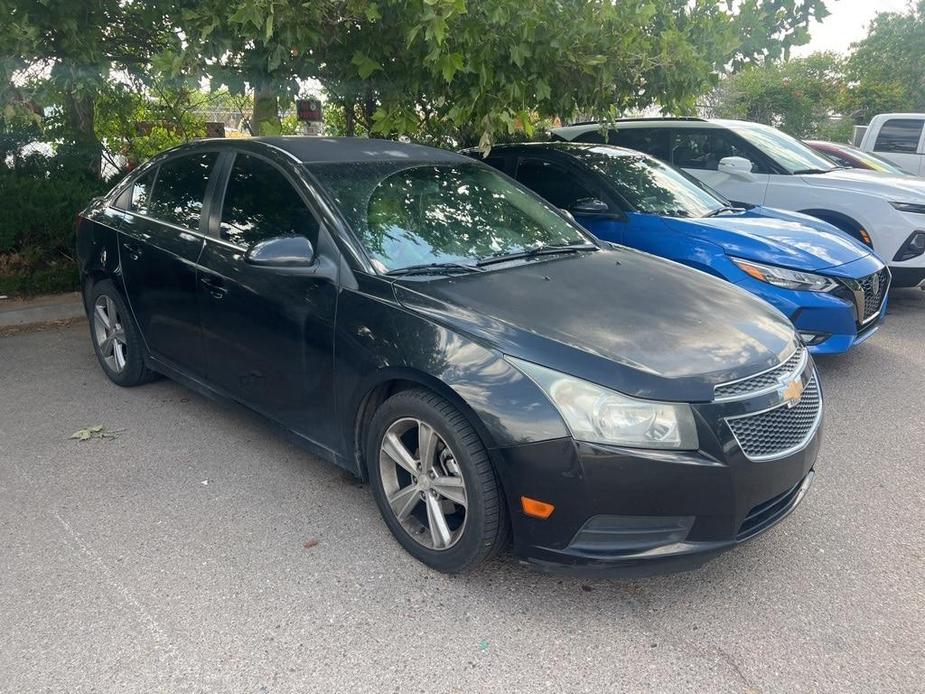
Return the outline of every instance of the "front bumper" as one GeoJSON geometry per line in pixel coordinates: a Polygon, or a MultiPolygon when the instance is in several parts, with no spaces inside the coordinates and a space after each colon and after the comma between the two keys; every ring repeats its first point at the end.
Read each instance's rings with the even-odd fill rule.
{"type": "Polygon", "coordinates": [[[803,498],[813,479],[813,466],[819,446],[819,429],[804,448],[786,457],[761,463],[747,459],[730,434],[711,440],[701,435],[701,452],[644,451],[578,443],[569,438],[493,450],[511,511],[515,552],[540,567],[596,576],[640,576],[691,569],[765,531],[787,516],[803,498]],[[528,517],[520,509],[521,495],[555,504],[554,513],[546,520],[528,517]]]}
{"type": "Polygon", "coordinates": [[[890,268],[893,278],[892,285],[895,288],[911,288],[918,287],[925,288],[925,267],[913,267],[897,265],[891,265],[890,268]]]}
{"type": "Polygon", "coordinates": [[[888,296],[884,296],[878,316],[859,327],[858,312],[854,302],[840,293],[848,293],[846,288],[837,292],[818,292],[789,290],[776,287],[749,277],[737,285],[766,300],[790,319],[798,333],[819,335],[822,340],[817,344],[809,343],[808,349],[814,356],[841,354],[870,338],[879,328],[887,312],[888,296]]]}

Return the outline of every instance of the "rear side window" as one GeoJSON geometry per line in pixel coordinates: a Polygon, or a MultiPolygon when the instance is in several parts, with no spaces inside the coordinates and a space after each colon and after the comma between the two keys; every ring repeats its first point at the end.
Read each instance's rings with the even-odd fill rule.
{"type": "Polygon", "coordinates": [[[218,155],[215,151],[181,157],[167,161],[160,166],[154,190],[150,193],[149,214],[157,219],[194,230],[198,230],[201,210],[209,177],[218,155]]]}
{"type": "MultiPolygon", "coordinates": [[[[669,159],[669,130],[662,128],[628,128],[624,129],[612,129],[607,132],[606,143],[645,153],[665,161],[669,159]]],[[[599,129],[594,129],[575,138],[574,142],[605,144],[605,138],[599,129]]]]}
{"type": "Polygon", "coordinates": [[[142,214],[147,214],[150,193],[153,185],[156,172],[156,168],[135,181],[132,187],[131,195],[129,203],[129,209],[142,214]]]}
{"type": "Polygon", "coordinates": [[[628,128],[624,129],[611,130],[608,137],[608,144],[614,145],[642,152],[665,161],[669,161],[670,153],[669,143],[670,139],[670,131],[665,128],[628,128]]]}
{"type": "Polygon", "coordinates": [[[874,147],[875,151],[901,153],[916,153],[925,121],[921,119],[890,119],[884,123],[879,133],[874,147]]]}
{"type": "Polygon", "coordinates": [[[262,159],[237,153],[225,193],[220,230],[221,238],[237,245],[247,247],[266,239],[282,236],[305,236],[313,245],[317,245],[319,223],[288,180],[276,167],[262,159]]]}
{"type": "Polygon", "coordinates": [[[568,210],[572,209],[578,200],[592,198],[600,198],[600,194],[594,193],[576,179],[576,175],[570,172],[564,167],[552,162],[536,159],[521,159],[518,165],[516,178],[519,182],[539,195],[558,208],[568,210]]]}

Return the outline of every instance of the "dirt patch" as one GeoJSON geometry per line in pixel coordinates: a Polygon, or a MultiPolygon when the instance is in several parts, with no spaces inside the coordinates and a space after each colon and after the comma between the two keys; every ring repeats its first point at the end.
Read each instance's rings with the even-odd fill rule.
{"type": "Polygon", "coordinates": [[[86,322],[86,317],[80,315],[79,317],[21,325],[0,327],[0,337],[6,337],[10,336],[63,329],[75,325],[86,322]]]}

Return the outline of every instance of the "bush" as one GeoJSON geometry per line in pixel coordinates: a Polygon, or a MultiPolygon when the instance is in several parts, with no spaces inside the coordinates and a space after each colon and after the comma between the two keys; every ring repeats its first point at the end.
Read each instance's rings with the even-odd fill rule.
{"type": "Polygon", "coordinates": [[[74,234],[76,215],[92,198],[105,192],[109,187],[107,183],[94,178],[65,156],[49,157],[37,152],[0,163],[0,252],[0,293],[31,294],[71,290],[77,288],[77,271],[74,256],[75,241],[74,234]]]}

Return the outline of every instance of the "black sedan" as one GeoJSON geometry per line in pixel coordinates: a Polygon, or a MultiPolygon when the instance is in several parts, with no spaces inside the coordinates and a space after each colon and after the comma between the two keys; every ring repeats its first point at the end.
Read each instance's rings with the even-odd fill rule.
{"type": "Polygon", "coordinates": [[[485,164],[441,150],[368,139],[264,138],[246,141],[203,141],[166,152],[141,167],[82,213],[78,225],[78,255],[93,344],[105,375],[121,386],[137,386],[162,373],[200,391],[240,402],[296,435],[310,450],[370,482],[388,528],[411,555],[439,570],[453,572],[475,567],[507,544],[536,563],[624,573],[670,570],[695,565],[775,524],[795,507],[812,481],[823,401],[814,366],[785,317],[759,300],[718,279],[642,253],[598,242],[555,208],[485,164]]]}

